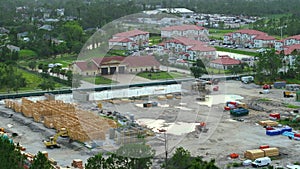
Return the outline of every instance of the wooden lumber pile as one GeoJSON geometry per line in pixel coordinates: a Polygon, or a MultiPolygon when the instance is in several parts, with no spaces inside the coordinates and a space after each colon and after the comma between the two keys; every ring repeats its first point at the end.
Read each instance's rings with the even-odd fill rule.
{"type": "Polygon", "coordinates": [[[263,155],[267,157],[271,157],[278,156],[279,155],[279,151],[278,148],[274,147],[272,148],[267,148],[263,149],[263,150],[265,154],[263,155]]]}
{"type": "Polygon", "coordinates": [[[257,149],[253,150],[248,150],[244,153],[244,157],[251,160],[254,160],[258,158],[264,157],[264,151],[260,149],[257,149]]]}
{"type": "Polygon", "coordinates": [[[83,163],[81,159],[74,159],[71,165],[72,166],[75,168],[83,169],[83,163]]]}
{"type": "Polygon", "coordinates": [[[27,117],[32,117],[33,112],[34,112],[35,107],[34,103],[35,104],[34,102],[29,100],[25,98],[22,98],[22,103],[21,110],[24,116],[27,117]]]}
{"type": "MultiPolygon", "coordinates": [[[[83,142],[91,140],[104,140],[106,134],[110,128],[116,128],[117,126],[116,122],[110,119],[106,119],[95,114],[91,112],[79,109],[75,105],[56,100],[47,100],[34,102],[29,100],[25,98],[22,98],[22,103],[20,106],[23,114],[27,117],[33,117],[34,121],[43,123],[46,127],[55,129],[59,130],[62,128],[67,128],[70,139],[77,140],[83,142]]],[[[16,107],[16,102],[7,100],[5,103],[8,108],[12,108],[16,107]]]]}
{"type": "Polygon", "coordinates": [[[22,109],[21,108],[21,103],[19,103],[16,101],[8,100],[3,101],[5,102],[5,107],[8,108],[9,108],[18,113],[21,113],[22,109]]]}
{"type": "Polygon", "coordinates": [[[262,126],[272,126],[270,127],[278,126],[278,122],[269,120],[265,120],[267,121],[259,121],[259,124],[262,126]]]}

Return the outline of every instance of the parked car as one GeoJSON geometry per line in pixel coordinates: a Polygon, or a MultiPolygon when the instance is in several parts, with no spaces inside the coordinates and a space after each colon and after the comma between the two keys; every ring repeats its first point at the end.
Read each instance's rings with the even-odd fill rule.
{"type": "Polygon", "coordinates": [[[272,86],[267,84],[264,84],[263,87],[263,89],[272,89],[272,86]]]}

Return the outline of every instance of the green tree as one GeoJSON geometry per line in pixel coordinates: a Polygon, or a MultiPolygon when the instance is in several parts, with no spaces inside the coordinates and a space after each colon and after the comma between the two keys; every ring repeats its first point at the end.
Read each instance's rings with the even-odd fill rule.
{"type": "Polygon", "coordinates": [[[203,74],[208,74],[208,73],[204,64],[202,61],[203,60],[197,59],[196,61],[190,69],[194,77],[197,78],[201,77],[203,74]]]}
{"type": "Polygon", "coordinates": [[[102,154],[99,154],[93,157],[89,158],[85,166],[86,169],[118,169],[142,169],[151,167],[152,163],[151,160],[152,160],[155,153],[153,149],[149,146],[144,144],[128,144],[119,148],[116,152],[116,153],[109,154],[107,158],[104,158],[102,154]]]}
{"type": "Polygon", "coordinates": [[[37,65],[37,62],[35,61],[31,61],[28,63],[28,67],[32,70],[35,70],[37,65]]]}
{"type": "Polygon", "coordinates": [[[135,169],[148,168],[152,165],[152,161],[151,160],[154,156],[155,155],[155,151],[148,145],[142,144],[125,144],[116,151],[117,156],[125,157],[131,159],[127,161],[127,167],[131,169],[135,169]]]}
{"type": "Polygon", "coordinates": [[[260,53],[257,55],[258,59],[258,60],[256,64],[256,75],[255,77],[257,82],[261,83],[269,81],[274,81],[278,78],[279,72],[279,70],[282,66],[282,59],[279,54],[275,54],[275,50],[268,50],[265,52],[260,53]]]}
{"type": "Polygon", "coordinates": [[[38,86],[43,90],[48,90],[46,91],[53,90],[55,89],[55,84],[53,80],[51,79],[44,79],[38,86]]]}
{"type": "Polygon", "coordinates": [[[0,139],[0,155],[1,165],[1,169],[23,169],[24,162],[25,158],[26,157],[21,154],[20,150],[16,149],[14,145],[9,139],[2,136],[0,139]]]}
{"type": "Polygon", "coordinates": [[[215,160],[210,160],[209,162],[205,161],[203,161],[201,157],[192,157],[189,151],[181,147],[177,148],[174,154],[168,161],[167,165],[163,164],[162,168],[169,169],[218,169],[218,168],[215,164],[215,160]]]}
{"type": "Polygon", "coordinates": [[[236,75],[243,72],[243,70],[241,66],[233,66],[229,68],[229,70],[232,75],[236,75]]]}
{"type": "Polygon", "coordinates": [[[86,165],[85,163],[85,168],[88,169],[109,169],[109,164],[107,164],[107,160],[105,159],[101,153],[94,156],[95,157],[90,157],[87,161],[86,165]]]}
{"type": "Polygon", "coordinates": [[[190,152],[186,150],[182,147],[178,147],[180,148],[177,148],[173,156],[169,159],[168,158],[167,164],[163,165],[163,168],[169,169],[176,168],[186,168],[186,167],[191,165],[191,156],[190,152]]]}
{"type": "Polygon", "coordinates": [[[30,169],[54,169],[54,168],[51,164],[50,162],[44,154],[40,152],[38,152],[38,153],[34,158],[32,163],[30,167],[30,169]]]}

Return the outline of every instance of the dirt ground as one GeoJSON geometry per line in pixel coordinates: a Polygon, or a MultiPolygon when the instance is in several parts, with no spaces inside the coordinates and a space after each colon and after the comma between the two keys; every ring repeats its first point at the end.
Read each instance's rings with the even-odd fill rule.
{"type": "MultiPolygon", "coordinates": [[[[107,102],[102,102],[104,111],[116,111],[126,115],[134,115],[135,121],[142,121],[146,119],[153,119],[151,126],[155,126],[157,121],[164,121],[162,128],[167,128],[166,135],[157,131],[155,136],[147,138],[147,144],[151,145],[156,151],[157,158],[163,158],[165,155],[165,138],[167,141],[167,147],[169,154],[173,153],[176,148],[181,146],[190,151],[192,155],[201,156],[206,160],[215,159],[218,166],[225,169],[227,164],[233,162],[241,162],[243,160],[243,154],[246,150],[259,148],[259,146],[267,144],[271,147],[278,147],[281,155],[278,160],[271,161],[273,165],[278,165],[282,166],[299,161],[300,150],[299,141],[291,140],[284,136],[267,136],[263,127],[258,125],[258,121],[268,119],[268,113],[273,112],[278,112],[284,115],[293,110],[283,106],[283,103],[288,103],[296,105],[300,105],[294,98],[283,98],[282,89],[271,89],[269,94],[258,94],[263,89],[253,84],[243,84],[239,81],[226,81],[219,84],[220,91],[213,91],[206,102],[201,102],[196,100],[197,95],[189,93],[182,93],[181,99],[174,99],[160,100],[155,96],[150,96],[144,100],[140,100],[133,102],[122,102],[115,104],[107,102]],[[224,103],[230,98],[244,98],[239,101],[251,105],[255,110],[250,109],[249,116],[240,117],[245,120],[241,122],[232,119],[228,112],[223,112],[224,103]],[[193,131],[194,125],[187,125],[202,122],[206,122],[208,130],[206,133],[193,131]],[[159,103],[159,106],[155,107],[144,108],[139,105],[146,101],[155,101],[159,103]],[[230,153],[238,153],[241,158],[232,160],[228,158],[230,153]],[[270,98],[273,102],[255,102],[260,98],[270,98]]],[[[101,151],[110,151],[117,147],[112,143],[107,146],[101,147],[97,149],[90,150],[81,145],[74,143],[72,145],[64,144],[62,148],[50,150],[45,148],[42,141],[56,132],[56,131],[45,128],[40,124],[36,124],[32,120],[24,118],[21,114],[10,116],[8,115],[14,113],[10,110],[6,109],[1,104],[0,109],[1,114],[0,119],[0,126],[9,129],[10,131],[18,133],[19,136],[15,138],[15,142],[19,142],[26,147],[28,152],[35,153],[39,151],[49,151],[49,157],[55,159],[60,165],[65,166],[70,165],[73,159],[82,159],[85,163],[89,156],[93,155],[101,151]]],[[[93,103],[84,103],[81,107],[88,109],[96,105],[93,103]]],[[[58,142],[68,142],[62,139],[58,142]]],[[[155,166],[152,168],[159,168],[159,166],[155,166]]]]}

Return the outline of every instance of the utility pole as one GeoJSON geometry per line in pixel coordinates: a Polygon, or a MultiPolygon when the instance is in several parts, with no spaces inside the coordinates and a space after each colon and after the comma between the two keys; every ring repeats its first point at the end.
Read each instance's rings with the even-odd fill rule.
{"type": "Polygon", "coordinates": [[[164,143],[165,149],[165,164],[167,169],[168,163],[168,152],[167,141],[167,137],[166,130],[164,129],[159,129],[159,132],[162,133],[163,131],[164,135],[164,139],[165,143],[164,141],[165,145],[164,143]]]}

